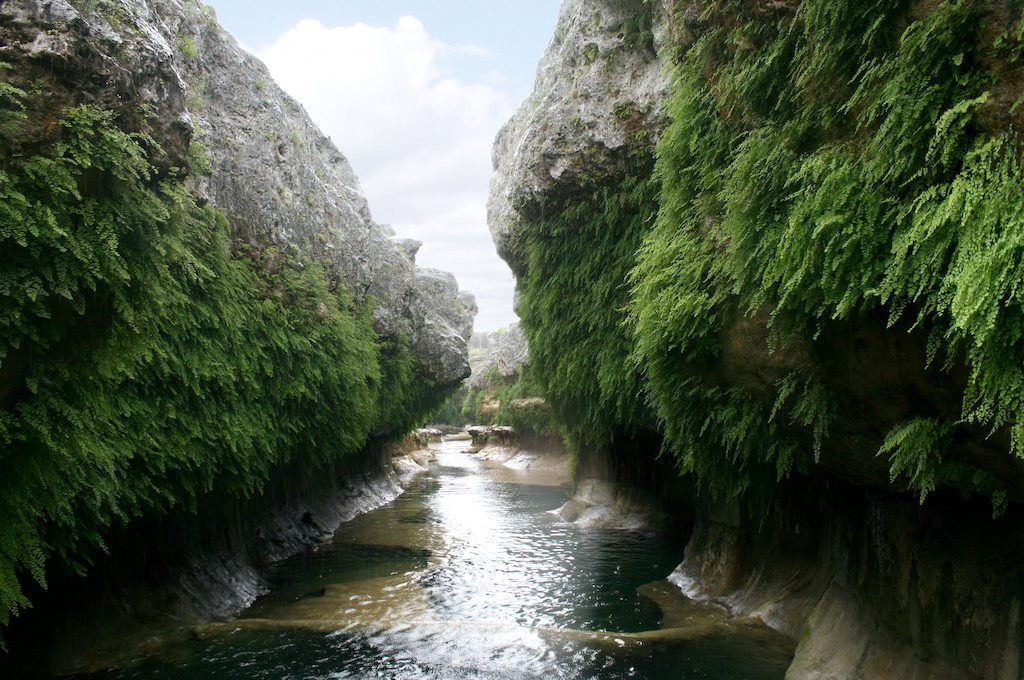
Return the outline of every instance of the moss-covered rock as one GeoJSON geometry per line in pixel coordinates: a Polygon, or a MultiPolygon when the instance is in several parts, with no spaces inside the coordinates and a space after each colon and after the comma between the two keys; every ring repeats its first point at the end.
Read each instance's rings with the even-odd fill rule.
{"type": "MultiPolygon", "coordinates": [[[[516,272],[521,315],[539,381],[557,422],[576,445],[642,461],[667,453],[697,489],[696,512],[725,503],[749,533],[735,537],[735,550],[722,561],[739,576],[750,572],[743,560],[763,549],[756,530],[786,517],[775,537],[807,530],[785,511],[793,501],[830,480],[862,490],[836,500],[858,515],[872,493],[893,494],[924,516],[938,506],[954,532],[971,532],[955,519],[957,502],[985,531],[1008,532],[1024,501],[1021,419],[1024,343],[1024,213],[1020,95],[1024,82],[1023,19],[1017,2],[864,3],[828,0],[771,3],[633,2],[566,1],[532,95],[496,140],[490,218],[496,246],[516,272]],[[623,24],[602,20],[611,10],[652,35],[623,46],[628,54],[602,64],[623,24]]],[[[1001,628],[990,645],[966,622],[947,633],[955,650],[942,668],[1000,678],[1019,671],[1020,655],[1001,628]],[[1010,670],[977,661],[1006,652],[1010,670]]],[[[889,634],[911,637],[911,654],[933,654],[908,621],[886,610],[886,589],[899,587],[888,579],[869,595],[845,601],[885,631],[866,645],[884,657],[889,634]]],[[[990,615],[1014,617],[1024,581],[1018,565],[1007,574],[978,574],[990,615]],[[1004,591],[990,586],[1002,576],[1014,583],[1004,591]]],[[[860,594],[864,584],[840,569],[851,553],[826,562],[827,575],[860,594]]],[[[969,565],[953,539],[931,564],[969,565]]],[[[928,602],[917,613],[939,621],[940,603],[928,602]]],[[[900,555],[900,569],[913,569],[911,551],[900,555]]],[[[809,540],[828,543],[833,537],[813,531],[809,540]]],[[[914,543],[916,528],[894,539],[914,543]]]]}
{"type": "Polygon", "coordinates": [[[475,305],[449,274],[416,268],[408,248],[373,221],[353,169],[296,102],[274,85],[263,66],[219,27],[211,9],[197,2],[168,0],[58,1],[0,4],[0,336],[0,627],[27,605],[26,586],[56,569],[85,572],[112,527],[169,515],[178,521],[241,504],[287,478],[286,488],[356,468],[369,443],[401,436],[428,416],[468,373],[467,347],[475,305]]]}

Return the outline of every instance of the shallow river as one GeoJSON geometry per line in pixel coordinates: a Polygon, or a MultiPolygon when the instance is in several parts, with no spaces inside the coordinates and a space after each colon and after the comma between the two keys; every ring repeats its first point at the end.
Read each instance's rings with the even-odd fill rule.
{"type": "Polygon", "coordinates": [[[133,668],[88,677],[92,678],[478,678],[783,678],[790,648],[769,637],[739,634],[660,637],[660,633],[627,634],[660,629],[663,611],[636,588],[665,578],[682,559],[681,537],[578,528],[549,513],[569,497],[566,486],[551,484],[551,475],[510,472],[461,452],[467,442],[447,441],[437,447],[437,460],[396,501],[343,525],[330,543],[279,565],[271,577],[272,590],[237,621],[198,628],[194,640],[174,653],[133,668]]]}

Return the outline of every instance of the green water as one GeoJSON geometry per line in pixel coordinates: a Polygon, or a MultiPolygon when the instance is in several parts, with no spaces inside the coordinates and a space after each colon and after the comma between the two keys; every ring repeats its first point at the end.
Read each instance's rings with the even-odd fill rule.
{"type": "Polygon", "coordinates": [[[233,624],[210,627],[173,651],[128,668],[85,677],[96,679],[185,678],[657,678],[782,679],[791,651],[788,645],[769,644],[757,636],[717,635],[688,640],[594,638],[588,631],[639,632],[659,629],[662,610],[636,592],[638,586],[665,578],[683,557],[681,537],[578,528],[549,513],[569,497],[566,487],[531,484],[528,476],[515,482],[461,451],[463,442],[446,442],[439,447],[437,461],[396,501],[343,525],[331,543],[278,565],[270,577],[271,591],[233,624]]]}

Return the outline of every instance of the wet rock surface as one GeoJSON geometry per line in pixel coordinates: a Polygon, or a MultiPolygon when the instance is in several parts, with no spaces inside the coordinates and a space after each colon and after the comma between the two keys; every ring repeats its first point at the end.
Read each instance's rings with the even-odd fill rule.
{"type": "Polygon", "coordinates": [[[1024,669],[1021,618],[1022,584],[1015,576],[1024,540],[1019,528],[1024,522],[1019,512],[992,522],[984,504],[966,505],[953,496],[934,503],[929,513],[922,513],[915,502],[832,483],[824,488],[805,487],[780,516],[757,529],[727,505],[705,508],[698,520],[683,563],[669,579],[691,597],[716,602],[736,615],[756,617],[800,642],[788,678],[900,677],[917,678],[1017,678],[1024,669]]]}
{"type": "Polygon", "coordinates": [[[623,465],[620,457],[605,451],[583,449],[576,454],[574,474],[574,489],[572,497],[555,512],[564,520],[583,527],[620,529],[630,531],[675,531],[682,539],[689,528],[687,518],[679,515],[683,507],[665,494],[670,485],[659,477],[672,471],[666,466],[657,469],[642,461],[639,465],[623,465]]]}
{"type": "Polygon", "coordinates": [[[380,448],[376,459],[359,470],[347,470],[340,474],[325,474],[319,484],[309,484],[303,488],[275,487],[223,517],[213,526],[196,525],[192,535],[167,534],[146,544],[140,533],[161,534],[161,526],[141,527],[110,545],[110,556],[95,567],[89,581],[55,585],[69,594],[59,616],[49,611],[43,636],[29,644],[20,644],[22,653],[13,666],[0,668],[4,672],[63,675],[126,665],[150,655],[165,655],[189,635],[188,626],[234,618],[271,590],[274,566],[290,558],[308,558],[349,522],[396,499],[432,461],[435,454],[419,441],[437,439],[432,431],[422,429],[395,444],[380,448]],[[139,553],[141,545],[150,545],[151,554],[139,553]]]}
{"type": "Polygon", "coordinates": [[[481,446],[473,446],[465,451],[474,454],[475,458],[485,461],[491,473],[504,481],[528,480],[532,484],[540,484],[554,486],[569,486],[570,482],[569,468],[570,456],[559,441],[533,438],[521,438],[517,436],[506,442],[485,443],[481,446]]]}

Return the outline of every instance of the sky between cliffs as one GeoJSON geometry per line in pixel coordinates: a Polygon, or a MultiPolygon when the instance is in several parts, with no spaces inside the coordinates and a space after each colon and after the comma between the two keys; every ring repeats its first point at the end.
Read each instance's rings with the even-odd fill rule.
{"type": "Polygon", "coordinates": [[[555,26],[559,0],[520,0],[516,2],[471,2],[464,0],[375,0],[259,2],[248,0],[210,0],[222,25],[247,49],[263,59],[277,82],[302,103],[314,120],[347,156],[361,180],[376,221],[392,225],[399,234],[424,241],[416,263],[454,272],[462,288],[475,293],[480,310],[475,323],[476,330],[494,330],[516,320],[512,310],[513,278],[505,263],[496,256],[486,223],[486,200],[491,171],[490,148],[496,132],[530,91],[537,63],[555,26]]]}

